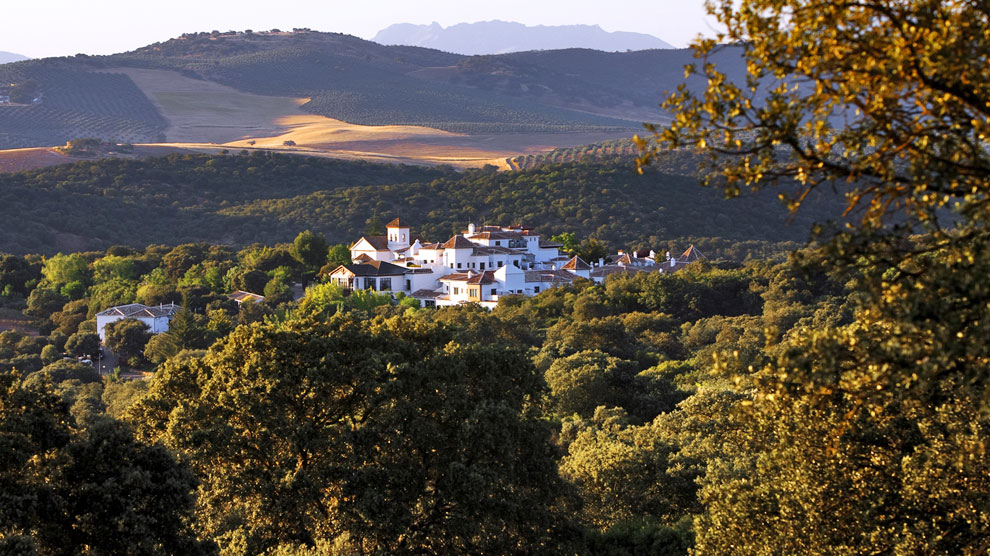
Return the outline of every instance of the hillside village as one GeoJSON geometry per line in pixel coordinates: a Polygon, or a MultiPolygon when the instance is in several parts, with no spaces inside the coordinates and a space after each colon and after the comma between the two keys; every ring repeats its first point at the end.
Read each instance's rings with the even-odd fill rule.
{"type": "Polygon", "coordinates": [[[431,243],[413,235],[409,224],[397,218],[386,225],[386,236],[362,236],[350,248],[352,263],[340,265],[328,274],[329,281],[348,290],[364,289],[395,294],[400,293],[417,299],[426,307],[474,303],[492,309],[502,296],[515,295],[532,296],[553,287],[569,284],[580,277],[599,283],[612,274],[648,272],[673,272],[702,256],[692,245],[680,258],[667,257],[658,261],[655,251],[643,253],[618,253],[614,262],[598,261],[587,262],[576,256],[568,257],[561,254],[562,245],[545,239],[528,226],[468,225],[466,230],[442,243],[431,243]]]}
{"type": "MultiPolygon", "coordinates": [[[[351,263],[338,266],[325,275],[325,280],[348,291],[366,290],[415,298],[425,307],[440,307],[474,303],[492,310],[504,296],[533,296],[551,288],[570,284],[579,278],[601,284],[608,276],[648,272],[672,273],[704,257],[693,245],[677,258],[667,253],[659,261],[655,251],[635,252],[619,252],[608,259],[586,262],[577,256],[569,257],[560,252],[563,245],[543,238],[531,227],[520,225],[505,226],[468,224],[465,230],[442,243],[430,243],[415,235],[408,224],[397,218],[387,224],[385,236],[364,235],[350,246],[351,263]]],[[[101,342],[105,340],[105,329],[108,324],[127,318],[137,319],[145,324],[151,334],[165,333],[180,307],[173,303],[150,307],[136,302],[107,308],[96,314],[96,328],[101,342]]],[[[246,291],[236,291],[227,296],[239,306],[243,303],[264,301],[264,296],[246,291]]],[[[301,286],[295,298],[303,297],[301,286]]]]}

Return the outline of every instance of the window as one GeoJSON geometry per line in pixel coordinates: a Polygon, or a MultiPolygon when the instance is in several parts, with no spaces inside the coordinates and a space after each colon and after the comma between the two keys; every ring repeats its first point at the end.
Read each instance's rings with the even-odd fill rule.
{"type": "Polygon", "coordinates": [[[470,288],[470,296],[476,298],[480,297],[479,296],[479,288],[470,288]]]}
{"type": "Polygon", "coordinates": [[[519,267],[519,261],[517,260],[513,260],[515,261],[512,261],[514,266],[519,267]]]}
{"type": "Polygon", "coordinates": [[[497,295],[497,291],[496,288],[492,288],[490,292],[491,297],[492,296],[496,296],[497,295]]]}
{"type": "Polygon", "coordinates": [[[401,238],[403,242],[404,241],[406,240],[406,236],[405,234],[401,234],[401,238]]]}
{"type": "Polygon", "coordinates": [[[411,291],[411,280],[406,280],[406,283],[405,288],[407,291],[411,291]]]}
{"type": "Polygon", "coordinates": [[[458,295],[459,293],[459,288],[455,287],[453,289],[453,295],[458,295]]]}
{"type": "Polygon", "coordinates": [[[496,241],[495,244],[496,246],[500,246],[500,242],[498,241],[496,241]]]}
{"type": "Polygon", "coordinates": [[[503,261],[498,261],[498,266],[500,269],[503,265],[503,261]]]}
{"type": "Polygon", "coordinates": [[[538,293],[540,292],[540,288],[539,286],[535,286],[534,289],[534,293],[538,293]]]}
{"type": "Polygon", "coordinates": [[[486,263],[482,262],[480,264],[480,270],[484,270],[485,268],[485,264],[486,263]]]}
{"type": "Polygon", "coordinates": [[[457,269],[461,269],[462,267],[462,263],[457,263],[456,265],[457,269]]]}
{"type": "Polygon", "coordinates": [[[375,290],[376,289],[375,278],[366,278],[365,281],[365,289],[371,290],[375,290]]]}
{"type": "Polygon", "coordinates": [[[380,281],[380,288],[382,291],[391,290],[391,278],[381,278],[380,281]]]}

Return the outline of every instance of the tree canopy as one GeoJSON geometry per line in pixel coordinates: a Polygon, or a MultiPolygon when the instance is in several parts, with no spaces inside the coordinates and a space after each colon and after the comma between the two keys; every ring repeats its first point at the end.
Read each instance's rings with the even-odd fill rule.
{"type": "Polygon", "coordinates": [[[708,154],[708,183],[725,183],[731,194],[742,188],[798,182],[798,189],[787,192],[794,208],[820,184],[839,184],[850,208],[864,207],[864,224],[879,226],[895,213],[936,231],[938,209],[960,203],[960,213],[984,219],[988,190],[986,177],[990,170],[990,89],[984,53],[990,50],[990,22],[983,2],[932,2],[924,0],[871,0],[860,2],[814,0],[708,0],[706,6],[724,28],[715,38],[700,41],[695,47],[704,61],[689,68],[687,73],[699,73],[708,78],[707,90],[695,93],[683,88],[663,103],[674,116],[670,125],[652,127],[656,141],[641,162],[657,158],[665,147],[696,147],[708,154]],[[749,75],[745,83],[731,82],[709,57],[726,42],[741,44],[749,75]]]}
{"type": "Polygon", "coordinates": [[[548,428],[538,417],[536,399],[542,381],[522,352],[502,345],[458,344],[444,327],[411,318],[366,321],[340,315],[323,322],[305,320],[238,328],[200,360],[168,363],[131,414],[145,437],[187,454],[204,481],[200,496],[200,528],[223,546],[257,554],[276,547],[330,542],[372,553],[528,553],[555,550],[555,542],[565,543],[566,517],[555,513],[565,490],[558,476],[548,428]]]}
{"type": "Polygon", "coordinates": [[[694,70],[708,77],[708,88],[698,95],[682,88],[664,103],[675,115],[668,126],[651,126],[654,142],[638,141],[645,152],[640,164],[658,159],[668,147],[697,149],[707,155],[708,183],[722,185],[731,196],[745,189],[778,185],[794,211],[817,189],[829,185],[842,190],[858,222],[824,244],[818,264],[857,269],[851,321],[796,326],[762,363],[736,353],[715,363],[715,375],[732,376],[741,398],[727,420],[737,448],[725,458],[711,459],[698,497],[706,509],[696,520],[697,550],[706,554],[924,553],[929,554],[983,554],[990,529],[987,470],[990,465],[986,331],[990,294],[985,281],[990,250],[986,197],[990,192],[990,79],[984,68],[990,46],[990,21],[985,3],[906,0],[831,2],[815,0],[712,0],[706,5],[725,28],[716,39],[699,41],[697,49],[705,64],[694,70]],[[721,40],[741,43],[749,74],[745,83],[731,83],[709,59],[721,40]]]}

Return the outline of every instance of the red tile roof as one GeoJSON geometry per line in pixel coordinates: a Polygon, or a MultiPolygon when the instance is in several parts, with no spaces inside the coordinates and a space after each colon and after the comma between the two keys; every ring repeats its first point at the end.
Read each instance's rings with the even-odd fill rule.
{"type": "Polygon", "coordinates": [[[238,290],[227,296],[238,303],[242,303],[245,301],[249,301],[260,302],[264,300],[264,296],[263,296],[249,292],[238,290]]]}
{"type": "Polygon", "coordinates": [[[563,265],[562,269],[567,270],[590,270],[591,266],[587,263],[577,256],[572,257],[565,265],[563,265]]]}
{"type": "Polygon", "coordinates": [[[357,264],[340,265],[330,273],[332,275],[342,268],[357,276],[393,276],[405,274],[408,272],[405,268],[383,261],[368,261],[357,264]]]}
{"type": "Polygon", "coordinates": [[[458,235],[453,237],[442,245],[446,249],[461,249],[474,248],[475,246],[472,242],[462,236],[458,235]]]}
{"type": "Polygon", "coordinates": [[[367,241],[378,251],[388,251],[388,241],[387,236],[363,236],[355,242],[355,245],[363,239],[367,241]]]}
{"type": "Polygon", "coordinates": [[[467,282],[469,284],[479,284],[484,285],[494,283],[496,282],[494,275],[496,273],[493,271],[484,271],[471,277],[467,282]]]}

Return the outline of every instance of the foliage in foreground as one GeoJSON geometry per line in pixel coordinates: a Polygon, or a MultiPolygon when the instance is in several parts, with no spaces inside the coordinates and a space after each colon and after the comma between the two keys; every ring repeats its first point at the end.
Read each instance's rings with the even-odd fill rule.
{"type": "MultiPolygon", "coordinates": [[[[704,95],[681,89],[664,104],[677,114],[670,125],[653,127],[655,144],[639,141],[648,163],[669,147],[694,147],[708,155],[708,183],[724,185],[729,194],[796,180],[803,186],[789,197],[792,210],[802,205],[808,194],[830,184],[844,192],[849,211],[859,211],[860,224],[835,238],[823,252],[827,264],[861,269],[855,317],[851,325],[796,329],[774,361],[748,367],[746,360],[720,363],[751,396],[735,406],[730,423],[739,432],[736,458],[710,462],[700,496],[706,511],[697,517],[698,551],[710,554],[811,554],[815,553],[986,554],[990,518],[987,473],[990,462],[986,335],[990,293],[987,289],[988,233],[990,82],[977,53],[990,49],[986,6],[979,3],[906,0],[851,3],[810,0],[712,0],[707,6],[726,29],[717,39],[741,44],[750,72],[746,83],[729,81],[712,63],[696,69],[709,79],[704,95]]],[[[719,46],[706,39],[696,49],[706,60],[719,46]]]]}
{"type": "Polygon", "coordinates": [[[445,327],[403,317],[368,322],[340,316],[325,322],[304,321],[241,327],[200,360],[165,365],[146,397],[130,411],[143,436],[184,454],[204,480],[199,499],[199,530],[228,550],[257,554],[283,544],[330,542],[363,553],[559,553],[574,533],[561,506],[565,489],[557,474],[549,426],[538,418],[540,381],[524,354],[501,345],[461,344],[445,327]]]}

